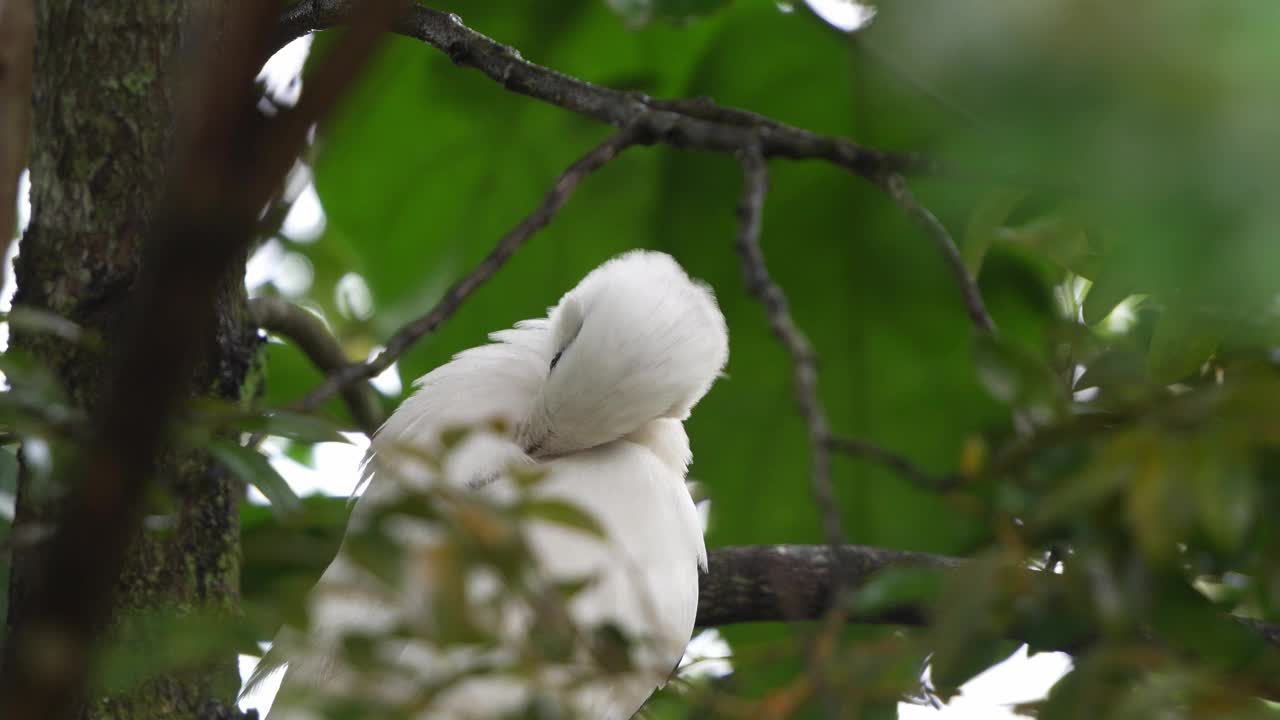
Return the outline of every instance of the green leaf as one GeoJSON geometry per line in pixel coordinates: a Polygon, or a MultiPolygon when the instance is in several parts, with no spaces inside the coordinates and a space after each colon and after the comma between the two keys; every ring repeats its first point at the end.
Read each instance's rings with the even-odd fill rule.
{"type": "Polygon", "coordinates": [[[1105,320],[1119,304],[1134,293],[1135,289],[1128,274],[1108,264],[1104,264],[1099,272],[1091,280],[1091,284],[1084,298],[1082,308],[1082,316],[1085,322],[1092,326],[1105,320]]]}
{"type": "Polygon", "coordinates": [[[80,344],[95,349],[101,346],[101,338],[96,335],[88,333],[78,324],[71,320],[44,309],[27,306],[16,306],[2,318],[16,331],[51,335],[75,344],[80,344]]]}
{"type": "Polygon", "coordinates": [[[926,604],[937,596],[943,587],[945,569],[933,567],[894,567],[878,573],[859,589],[854,596],[852,610],[859,615],[870,615],[880,612],[906,606],[926,604]]]}
{"type": "Polygon", "coordinates": [[[279,625],[286,621],[297,627],[306,627],[304,599],[334,557],[342,541],[351,504],[347,498],[321,495],[310,495],[301,499],[301,511],[283,517],[271,507],[241,503],[241,592],[245,605],[260,618],[267,629],[261,639],[269,639],[279,625]]]}
{"type": "Polygon", "coordinates": [[[211,608],[193,611],[174,609],[136,611],[120,618],[108,644],[95,654],[91,685],[102,692],[113,693],[123,692],[161,674],[195,671],[252,644],[255,638],[243,620],[211,608]]]}
{"type": "Polygon", "coordinates": [[[522,502],[514,509],[518,516],[539,519],[604,539],[608,536],[595,518],[577,505],[564,501],[552,499],[530,499],[522,502]]]}
{"type": "Polygon", "coordinates": [[[1027,198],[1030,192],[1022,188],[994,190],[982,198],[972,212],[964,234],[964,240],[961,248],[966,267],[972,276],[978,277],[988,249],[997,238],[997,231],[1006,221],[1015,208],[1027,198]]]}
{"type": "Polygon", "coordinates": [[[1018,644],[1002,637],[984,634],[974,634],[966,639],[963,652],[936,653],[931,660],[931,678],[940,696],[947,698],[969,680],[1005,659],[1016,650],[1018,644]]]}
{"type": "Polygon", "coordinates": [[[1201,442],[1196,461],[1188,470],[1201,526],[1210,540],[1226,553],[1239,550],[1254,522],[1255,514],[1259,507],[1260,494],[1256,471],[1247,457],[1230,446],[1226,438],[1210,438],[1210,442],[1201,442]]]}
{"type": "Polygon", "coordinates": [[[1158,383],[1167,384],[1182,380],[1197,371],[1216,349],[1221,338],[1220,329],[1215,329],[1199,310],[1180,304],[1166,306],[1156,323],[1147,359],[1148,369],[1152,378],[1158,383]]]}
{"type": "Polygon", "coordinates": [[[1034,419],[1043,423],[1066,415],[1067,401],[1064,381],[1058,377],[1042,358],[1015,344],[981,334],[976,340],[974,354],[978,377],[991,396],[1015,408],[1031,411],[1034,419]]]}
{"type": "Polygon", "coordinates": [[[270,503],[273,511],[285,516],[295,513],[300,507],[299,499],[287,482],[278,473],[265,456],[255,450],[228,441],[218,440],[209,445],[209,452],[229,470],[243,481],[259,489],[270,503]]]}
{"type": "Polygon", "coordinates": [[[350,442],[341,433],[338,426],[328,419],[322,417],[282,411],[246,416],[236,424],[244,432],[256,432],[274,436],[279,436],[303,443],[336,442],[345,443],[350,442]]]}
{"type": "Polygon", "coordinates": [[[654,19],[673,21],[684,21],[707,15],[727,6],[732,0],[606,0],[609,7],[626,21],[632,27],[642,26],[654,19]]]}
{"type": "Polygon", "coordinates": [[[19,469],[18,461],[15,451],[8,448],[0,448],[0,495],[8,495],[12,497],[16,494],[19,469]]]}

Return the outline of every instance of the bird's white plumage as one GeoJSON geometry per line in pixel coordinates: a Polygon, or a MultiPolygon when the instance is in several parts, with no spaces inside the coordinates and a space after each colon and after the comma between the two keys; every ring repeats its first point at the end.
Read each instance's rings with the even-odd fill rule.
{"type": "MultiPolygon", "coordinates": [[[[591,514],[608,535],[603,540],[556,523],[533,519],[523,528],[541,573],[553,580],[596,579],[568,602],[569,615],[581,628],[611,621],[640,642],[632,650],[633,671],[562,691],[577,716],[594,720],[623,720],[631,716],[677,664],[691,633],[697,609],[698,570],[707,563],[699,519],[684,482],[691,454],[682,422],[715,379],[728,358],[725,322],[709,289],[691,280],[672,258],[657,252],[631,252],[609,261],[588,275],[540,320],[525,321],[491,336],[492,344],[470,349],[418,380],[418,392],[401,405],[374,438],[366,471],[369,487],[352,512],[353,528],[410,488],[474,488],[500,502],[515,495],[507,470],[524,464],[546,474],[533,490],[540,498],[571,502],[591,514]],[[441,431],[458,426],[479,427],[445,455],[442,469],[421,461],[422,453],[441,453],[441,431]]],[[[401,587],[391,592],[341,550],[311,596],[312,638],[298,643],[284,684],[310,692],[374,694],[398,700],[411,698],[434,679],[478,659],[475,653],[438,651],[425,642],[403,642],[388,651],[407,673],[385,679],[381,688],[360,687],[335,657],[339,638],[355,629],[375,633],[421,620],[436,581],[429,557],[438,533],[425,522],[404,522],[394,533],[409,560],[401,587]]],[[[542,690],[561,688],[573,669],[552,668],[530,679],[473,678],[437,696],[423,718],[495,718],[522,705],[534,683],[542,690]]],[[[511,639],[527,632],[528,615],[512,607],[489,619],[511,639]]],[[[478,571],[466,580],[472,598],[491,592],[497,582],[478,571]]]]}

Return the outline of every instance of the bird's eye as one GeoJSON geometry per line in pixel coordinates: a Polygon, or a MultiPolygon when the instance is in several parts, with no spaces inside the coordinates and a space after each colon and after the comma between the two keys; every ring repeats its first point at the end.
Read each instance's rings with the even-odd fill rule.
{"type": "Polygon", "coordinates": [[[549,371],[554,369],[558,363],[560,359],[563,354],[564,350],[563,349],[557,352],[556,352],[551,361],[549,371]]]}

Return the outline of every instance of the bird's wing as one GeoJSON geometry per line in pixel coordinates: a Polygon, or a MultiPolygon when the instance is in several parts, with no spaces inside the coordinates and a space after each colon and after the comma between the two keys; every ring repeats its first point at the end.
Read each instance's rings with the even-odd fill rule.
{"type": "Polygon", "coordinates": [[[701,525],[682,476],[646,447],[629,441],[620,441],[547,463],[548,478],[536,488],[541,495],[574,503],[592,515],[608,534],[608,542],[600,543],[585,539],[581,533],[543,521],[530,524],[529,537],[541,565],[552,576],[569,578],[593,575],[596,581],[571,601],[569,610],[579,626],[587,628],[613,622],[639,643],[632,648],[632,661],[637,671],[591,690],[583,700],[584,717],[628,719],[669,675],[670,668],[679,662],[693,629],[697,609],[699,564],[705,555],[701,525]]]}

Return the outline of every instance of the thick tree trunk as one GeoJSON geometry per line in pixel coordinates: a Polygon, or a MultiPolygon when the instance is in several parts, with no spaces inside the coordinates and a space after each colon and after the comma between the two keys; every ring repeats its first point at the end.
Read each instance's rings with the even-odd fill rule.
{"type": "MultiPolygon", "coordinates": [[[[15,332],[11,344],[53,370],[77,405],[91,410],[100,398],[126,315],[144,241],[154,216],[173,139],[180,84],[176,75],[184,20],[194,11],[195,0],[110,1],[46,0],[38,3],[31,166],[33,216],[17,260],[18,305],[46,310],[72,320],[104,339],[102,349],[85,349],[48,335],[15,332]]],[[[237,611],[239,575],[238,484],[202,453],[168,451],[160,459],[153,485],[162,491],[148,515],[166,516],[134,540],[116,592],[108,635],[121,636],[122,620],[135,611],[150,609],[237,611]]],[[[230,703],[238,683],[234,656],[229,654],[211,666],[170,670],[120,694],[85,698],[81,718],[191,718],[223,715],[217,706],[230,703]]],[[[255,332],[247,323],[241,264],[224,282],[217,301],[217,331],[208,340],[192,393],[234,399],[240,396],[256,350],[255,332]]],[[[40,537],[20,531],[58,523],[60,494],[75,487],[76,477],[42,477],[25,466],[20,479],[14,537],[40,537]]],[[[33,614],[30,590],[43,582],[40,543],[15,546],[7,636],[33,614]]],[[[15,648],[6,647],[3,672],[13,670],[15,648]]],[[[164,640],[129,634],[129,641],[143,645],[164,640]]]]}

